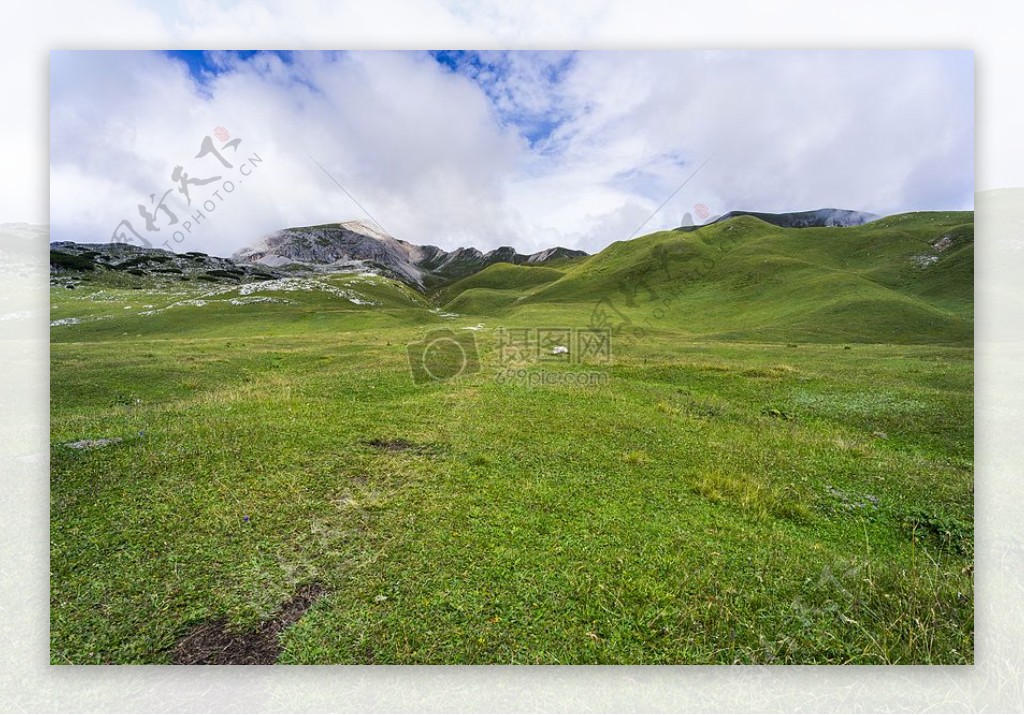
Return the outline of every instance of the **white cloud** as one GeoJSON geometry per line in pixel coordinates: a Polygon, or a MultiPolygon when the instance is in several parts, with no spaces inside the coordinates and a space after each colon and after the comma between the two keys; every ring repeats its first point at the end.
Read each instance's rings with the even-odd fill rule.
{"type": "MultiPolygon", "coordinates": [[[[366,217],[313,162],[320,162],[391,234],[415,243],[490,248],[508,243],[528,252],[556,244],[595,250],[628,235],[647,218],[646,231],[675,225],[699,201],[718,214],[733,209],[784,211],[831,206],[886,213],[906,210],[971,207],[973,187],[973,100],[969,53],[651,52],[491,53],[456,72],[420,52],[296,53],[290,62],[272,54],[210,57],[220,71],[197,85],[183,62],[157,53],[66,53],[52,59],[51,220],[54,240],[105,241],[122,218],[143,230],[137,207],[174,186],[169,174],[179,164],[196,177],[242,178],[210,157],[194,159],[202,138],[221,125],[242,141],[231,161],[256,153],[264,160],[176,249],[228,253],[277,228],[366,217]],[[650,215],[706,157],[707,167],[657,215],[650,215]]],[[[192,188],[197,202],[215,185],[192,188]]]]}

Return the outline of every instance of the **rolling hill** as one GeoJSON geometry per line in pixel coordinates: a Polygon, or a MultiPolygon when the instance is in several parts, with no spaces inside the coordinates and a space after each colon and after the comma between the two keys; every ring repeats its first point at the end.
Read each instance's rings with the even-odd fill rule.
{"type": "Polygon", "coordinates": [[[790,228],[777,226],[745,214],[691,231],[665,231],[613,244],[598,254],[565,267],[560,277],[530,286],[486,278],[457,282],[441,293],[451,310],[469,307],[517,321],[540,319],[556,304],[563,311],[572,306],[577,321],[590,322],[595,312],[614,313],[619,324],[648,324],[646,329],[671,328],[706,336],[729,339],[881,342],[968,343],[973,337],[973,215],[969,212],[927,212],[898,215],[858,226],[790,228]]]}
{"type": "MultiPolygon", "coordinates": [[[[449,253],[430,247],[416,247],[382,235],[340,239],[329,232],[317,248],[309,231],[289,249],[274,249],[311,263],[251,262],[254,254],[235,255],[235,260],[131,247],[56,243],[51,245],[51,282],[58,286],[172,292],[175,313],[199,307],[187,301],[286,300],[276,306],[258,305],[232,314],[262,323],[266,312],[324,313],[314,320],[323,329],[345,329],[340,317],[357,312],[372,323],[374,311],[418,323],[437,321],[442,313],[497,319],[513,324],[542,324],[557,315],[559,324],[610,325],[633,334],[664,329],[711,339],[775,342],[971,343],[973,338],[973,215],[969,212],[922,212],[892,216],[856,226],[779,226],[746,213],[692,230],[668,230],[613,244],[592,257],[555,248],[532,257],[501,249],[484,254],[471,248],[449,253]],[[371,279],[392,298],[377,301],[364,295],[371,279]],[[376,252],[393,250],[409,259],[381,258],[376,252]],[[355,303],[341,295],[355,282],[355,303]],[[281,297],[282,286],[289,286],[290,295],[281,297]]],[[[90,307],[78,299],[61,305],[54,318],[86,318],[85,310],[104,312],[105,303],[90,307]]]]}

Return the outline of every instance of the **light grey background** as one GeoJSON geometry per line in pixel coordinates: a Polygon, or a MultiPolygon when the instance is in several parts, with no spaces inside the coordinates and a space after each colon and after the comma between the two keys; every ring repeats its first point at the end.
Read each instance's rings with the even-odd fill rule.
{"type": "Polygon", "coordinates": [[[56,48],[585,48],[952,48],[976,50],[977,121],[976,346],[976,665],[972,667],[675,667],[511,668],[297,667],[285,668],[61,667],[48,665],[48,306],[46,241],[21,226],[0,226],[0,233],[26,235],[24,241],[0,248],[0,313],[15,317],[0,322],[0,503],[0,708],[7,711],[214,712],[303,711],[1020,711],[1024,706],[1024,494],[1021,419],[1024,415],[1022,286],[1024,279],[1024,189],[1024,178],[1024,134],[1020,130],[1024,61],[1020,4],[873,0],[839,4],[819,0],[670,2],[657,1],[545,3],[396,2],[146,2],[142,0],[67,1],[5,5],[1,30],[0,117],[0,222],[47,223],[48,50],[56,48]]]}

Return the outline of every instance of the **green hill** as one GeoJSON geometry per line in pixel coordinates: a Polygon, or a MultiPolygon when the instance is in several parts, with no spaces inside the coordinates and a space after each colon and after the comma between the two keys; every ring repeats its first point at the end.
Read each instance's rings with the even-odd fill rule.
{"type": "MultiPolygon", "coordinates": [[[[56,289],[52,320],[72,319],[75,328],[58,331],[53,339],[165,333],[225,335],[245,328],[267,334],[344,330],[445,322],[444,313],[474,318],[499,318],[508,325],[603,325],[633,338],[660,331],[695,339],[765,342],[838,342],[970,345],[973,339],[973,216],[971,212],[920,212],[893,216],[855,227],[780,228],[751,216],[740,216],[694,230],[664,231],[613,244],[596,255],[567,261],[561,268],[498,263],[451,284],[428,299],[397,280],[351,273],[275,278],[269,275],[235,275],[226,269],[191,275],[109,269],[56,274],[74,290],[56,289]]],[[[188,256],[165,259],[182,263],[188,256]]]]}
{"type": "Polygon", "coordinates": [[[778,340],[919,343],[970,343],[973,333],[973,215],[969,212],[928,212],[894,216],[857,227],[827,228],[780,228],[746,215],[694,231],[664,231],[614,245],[566,270],[563,277],[528,294],[512,312],[520,320],[549,313],[545,305],[572,306],[576,321],[611,314],[617,324],[672,329],[709,337],[774,341],[778,340]]]}
{"type": "Polygon", "coordinates": [[[398,281],[377,275],[335,274],[312,277],[294,277],[241,284],[223,284],[203,282],[167,283],[150,276],[129,276],[131,282],[82,283],[75,291],[55,286],[51,309],[51,342],[166,336],[197,337],[251,335],[293,335],[368,330],[425,323],[437,319],[428,302],[420,294],[398,281]]]}
{"type": "Polygon", "coordinates": [[[533,289],[553,282],[563,277],[564,273],[552,268],[501,263],[492,265],[485,269],[456,282],[440,291],[436,299],[449,310],[462,313],[472,313],[491,314],[505,310],[533,289]]]}

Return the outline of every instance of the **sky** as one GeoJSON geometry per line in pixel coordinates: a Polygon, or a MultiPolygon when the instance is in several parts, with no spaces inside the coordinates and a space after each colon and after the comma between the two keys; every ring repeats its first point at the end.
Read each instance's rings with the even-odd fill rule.
{"type": "Polygon", "coordinates": [[[410,243],[488,249],[509,244],[526,253],[557,245],[593,252],[619,240],[736,210],[789,211],[834,207],[877,213],[974,208],[974,65],[970,51],[848,51],[549,51],[181,52],[55,51],[50,56],[50,239],[105,243],[115,235],[137,244],[228,255],[283,227],[361,220],[410,243]]]}

